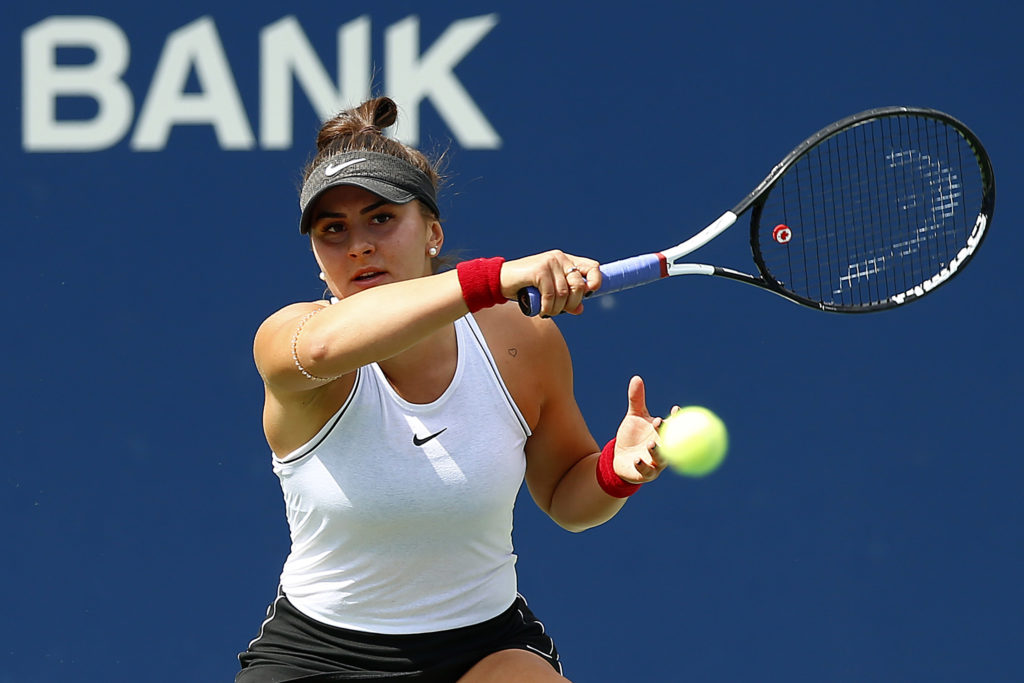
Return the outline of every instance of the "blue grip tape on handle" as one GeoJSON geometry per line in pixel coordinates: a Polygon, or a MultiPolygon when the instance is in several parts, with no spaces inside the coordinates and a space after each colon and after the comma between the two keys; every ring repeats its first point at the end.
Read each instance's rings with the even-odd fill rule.
{"type": "MultiPolygon", "coordinates": [[[[598,296],[616,292],[658,280],[663,276],[661,260],[657,254],[647,254],[613,262],[600,266],[602,277],[601,289],[592,294],[598,296]]],[[[523,313],[529,316],[536,316],[541,311],[541,296],[539,290],[532,286],[521,289],[518,295],[518,302],[523,313]]]]}
{"type": "Polygon", "coordinates": [[[629,258],[603,265],[600,268],[603,277],[601,289],[595,294],[609,294],[658,280],[662,277],[662,269],[661,260],[657,254],[647,254],[629,258]]]}

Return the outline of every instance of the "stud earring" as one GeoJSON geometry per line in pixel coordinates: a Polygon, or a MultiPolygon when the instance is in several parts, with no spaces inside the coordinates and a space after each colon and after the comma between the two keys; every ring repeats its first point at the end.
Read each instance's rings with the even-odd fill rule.
{"type": "Polygon", "coordinates": [[[438,252],[438,248],[433,246],[429,249],[429,255],[433,257],[437,256],[438,252]]]}
{"type": "MultiPolygon", "coordinates": [[[[325,288],[323,295],[326,299],[328,294],[332,294],[329,298],[331,305],[336,303],[340,300],[330,292],[329,288],[325,288]]],[[[319,274],[319,280],[326,282],[326,275],[322,270],[319,274]]]]}

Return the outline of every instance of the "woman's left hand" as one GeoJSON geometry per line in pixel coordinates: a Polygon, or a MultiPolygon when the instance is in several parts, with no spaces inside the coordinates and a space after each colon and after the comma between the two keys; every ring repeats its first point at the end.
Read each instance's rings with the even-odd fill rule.
{"type": "Polygon", "coordinates": [[[657,478],[668,464],[659,462],[656,456],[658,428],[662,421],[661,417],[652,417],[647,408],[644,381],[635,375],[630,381],[628,389],[628,410],[617,431],[614,458],[614,471],[624,482],[638,484],[652,481],[657,478]]]}

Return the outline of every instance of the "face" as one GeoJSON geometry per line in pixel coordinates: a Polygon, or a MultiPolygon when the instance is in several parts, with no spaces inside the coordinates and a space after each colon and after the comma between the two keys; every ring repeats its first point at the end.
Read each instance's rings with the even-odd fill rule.
{"type": "Polygon", "coordinates": [[[314,253],[334,295],[343,298],[378,285],[425,276],[431,273],[430,247],[441,247],[443,234],[439,223],[424,216],[417,201],[401,204],[393,204],[368,191],[356,187],[342,186],[330,190],[316,201],[310,224],[310,237],[314,253]]]}

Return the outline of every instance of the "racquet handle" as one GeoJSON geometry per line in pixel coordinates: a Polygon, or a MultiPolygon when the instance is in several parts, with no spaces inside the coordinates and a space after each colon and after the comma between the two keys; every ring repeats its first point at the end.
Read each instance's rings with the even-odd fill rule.
{"type": "MultiPolygon", "coordinates": [[[[662,257],[658,254],[646,254],[601,265],[602,283],[601,288],[592,294],[597,296],[613,293],[655,281],[666,275],[662,257]]],[[[535,287],[529,286],[518,290],[517,299],[522,312],[528,316],[535,316],[541,311],[541,294],[535,287]]]]}

